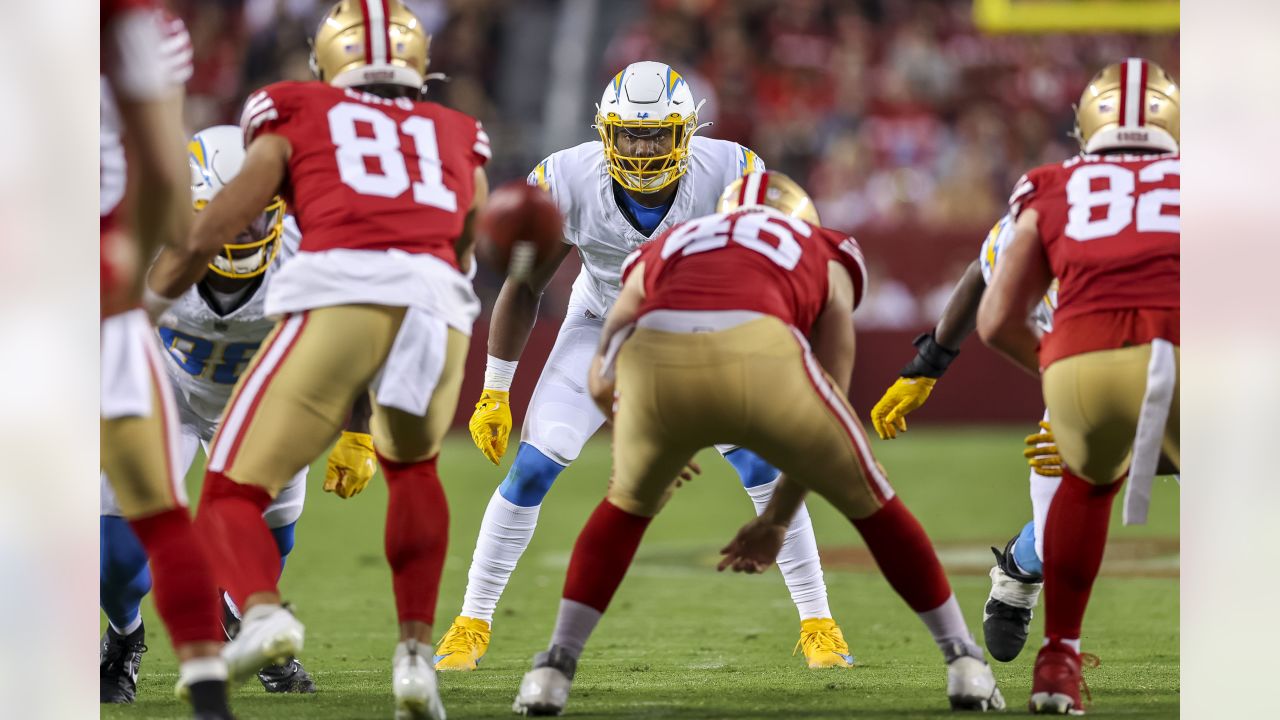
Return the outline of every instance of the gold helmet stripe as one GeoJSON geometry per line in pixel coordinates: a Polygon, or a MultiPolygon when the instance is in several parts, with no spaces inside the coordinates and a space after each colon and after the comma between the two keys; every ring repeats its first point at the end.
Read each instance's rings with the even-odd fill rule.
{"type": "Polygon", "coordinates": [[[1128,58],[1121,66],[1121,79],[1120,116],[1124,125],[1131,127],[1138,127],[1145,124],[1144,109],[1144,98],[1148,74],[1147,63],[1140,58],[1128,58]]]}
{"type": "Polygon", "coordinates": [[[386,20],[389,13],[386,4],[386,0],[360,0],[362,11],[365,21],[365,48],[366,62],[370,64],[390,62],[389,48],[390,44],[388,25],[386,20]]]}

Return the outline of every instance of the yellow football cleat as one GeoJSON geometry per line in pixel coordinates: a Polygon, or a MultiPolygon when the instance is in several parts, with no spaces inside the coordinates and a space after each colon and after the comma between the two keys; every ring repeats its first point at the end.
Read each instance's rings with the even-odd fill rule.
{"type": "Polygon", "coordinates": [[[441,639],[436,649],[433,661],[437,671],[469,671],[477,669],[478,663],[486,653],[491,634],[490,623],[483,620],[458,615],[449,629],[441,639]]]}
{"type": "Polygon", "coordinates": [[[809,668],[816,669],[837,667],[844,668],[852,667],[856,661],[852,655],[840,629],[831,618],[810,618],[802,621],[800,638],[796,644],[796,652],[802,648],[809,668]]]}

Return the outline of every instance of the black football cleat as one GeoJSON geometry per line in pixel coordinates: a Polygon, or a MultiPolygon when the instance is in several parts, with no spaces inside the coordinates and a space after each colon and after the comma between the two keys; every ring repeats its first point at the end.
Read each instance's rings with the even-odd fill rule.
{"type": "Polygon", "coordinates": [[[297,659],[292,659],[283,664],[264,667],[257,675],[267,693],[288,693],[311,694],[317,692],[316,686],[311,676],[297,659]]]}
{"type": "Polygon", "coordinates": [[[1012,560],[1011,553],[1016,537],[1006,545],[1004,552],[991,548],[997,563],[990,571],[992,586],[983,612],[983,629],[987,650],[994,659],[1003,662],[1009,662],[1016,658],[1025,645],[1029,633],[1031,620],[1043,586],[1043,578],[1021,572],[1012,560]]]}
{"type": "Polygon", "coordinates": [[[130,635],[121,635],[109,626],[102,640],[100,659],[100,703],[131,704],[136,700],[136,683],[142,656],[148,649],[145,643],[145,628],[141,625],[130,635]]]}

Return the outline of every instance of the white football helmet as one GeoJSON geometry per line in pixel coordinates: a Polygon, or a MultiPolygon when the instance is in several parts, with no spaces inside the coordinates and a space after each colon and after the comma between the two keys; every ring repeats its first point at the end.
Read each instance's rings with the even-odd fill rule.
{"type": "MultiPolygon", "coordinates": [[[[196,211],[202,210],[223,187],[240,172],[245,156],[242,131],[238,126],[218,125],[197,132],[188,143],[193,202],[196,211]]],[[[285,202],[277,195],[255,221],[231,243],[224,245],[223,250],[208,266],[213,273],[231,278],[251,278],[264,274],[278,253],[285,212],[285,202]]]]}
{"type": "Polygon", "coordinates": [[[602,141],[610,175],[625,189],[646,193],[655,192],[671,184],[687,171],[689,162],[689,146],[692,136],[705,125],[698,125],[697,113],[704,101],[695,104],[690,88],[682,76],[667,64],[651,61],[641,61],[629,65],[615,76],[605,89],[597,109],[594,127],[598,132],[602,141]],[[671,133],[671,151],[664,155],[640,157],[622,155],[617,149],[616,138],[619,131],[648,136],[665,132],[671,133]]]}

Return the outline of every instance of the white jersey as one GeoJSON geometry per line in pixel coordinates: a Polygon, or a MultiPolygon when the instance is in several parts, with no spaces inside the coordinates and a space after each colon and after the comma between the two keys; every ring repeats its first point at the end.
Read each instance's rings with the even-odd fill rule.
{"type": "MultiPolygon", "coordinates": [[[[1014,238],[1014,220],[1007,214],[993,226],[984,240],[980,252],[980,269],[985,283],[990,286],[997,262],[1014,238]]],[[[1046,333],[1051,332],[1053,325],[1053,314],[1056,309],[1058,290],[1058,282],[1055,278],[1046,294],[1033,312],[1032,318],[1040,329],[1046,333]]]]}
{"type": "Polygon", "coordinates": [[[619,295],[622,262],[634,249],[678,223],[713,213],[722,190],[733,181],[747,172],[764,170],[764,164],[754,152],[734,142],[695,136],[690,140],[690,162],[687,172],[681,178],[670,209],[651,235],[647,236],[635,229],[617,204],[601,141],[592,141],[554,153],[539,164],[529,175],[528,182],[549,191],[563,217],[565,241],[577,247],[583,266],[574,284],[571,302],[599,317],[604,317],[619,295]]]}
{"type": "Polygon", "coordinates": [[[166,365],[179,400],[209,426],[216,424],[240,375],[275,324],[264,312],[265,288],[283,263],[298,251],[300,232],[292,216],[285,217],[280,250],[259,283],[239,306],[225,315],[218,314],[204,297],[200,284],[194,285],[169,308],[157,322],[158,335],[168,361],[166,365]]]}

